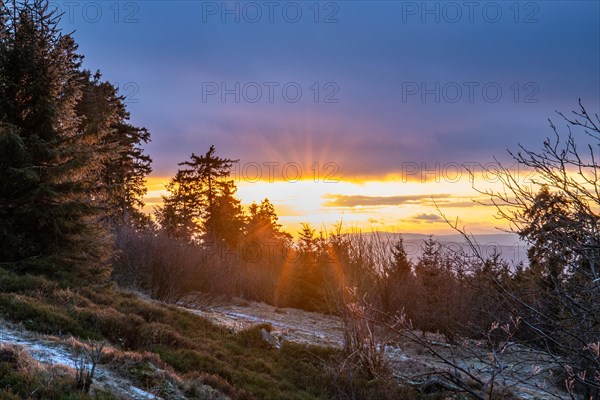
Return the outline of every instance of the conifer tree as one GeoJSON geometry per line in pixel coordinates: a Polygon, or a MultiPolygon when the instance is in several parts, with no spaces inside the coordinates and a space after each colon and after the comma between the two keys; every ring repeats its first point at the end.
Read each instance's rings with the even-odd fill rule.
{"type": "Polygon", "coordinates": [[[203,203],[204,205],[201,189],[199,185],[193,184],[187,178],[185,172],[179,170],[166,186],[169,195],[163,196],[163,205],[155,210],[158,223],[168,236],[180,240],[193,242],[200,239],[202,231],[202,223],[201,218],[203,203]]]}
{"type": "Polygon", "coordinates": [[[215,192],[213,206],[206,215],[205,225],[207,234],[206,239],[210,241],[211,237],[216,241],[214,244],[219,246],[224,245],[231,249],[236,249],[241,240],[245,223],[245,219],[240,200],[235,197],[237,189],[233,181],[229,180],[224,182],[219,182],[219,190],[215,192]]]}
{"type": "Polygon", "coordinates": [[[403,239],[401,237],[392,245],[390,253],[390,259],[385,262],[378,274],[375,274],[378,282],[382,308],[387,312],[391,313],[395,310],[401,310],[407,303],[411,295],[412,287],[409,286],[415,282],[410,282],[412,277],[412,265],[408,258],[404,245],[403,239]]]}
{"type": "Polygon", "coordinates": [[[438,321],[434,318],[439,307],[441,298],[440,290],[443,278],[442,270],[443,266],[443,259],[441,245],[431,235],[427,240],[423,242],[423,248],[422,253],[415,266],[415,272],[417,280],[422,297],[416,306],[418,317],[417,319],[422,330],[434,331],[439,328],[437,325],[438,321]]]}
{"type": "Polygon", "coordinates": [[[289,276],[285,293],[278,293],[279,301],[283,302],[286,306],[300,308],[310,311],[324,311],[327,307],[326,300],[327,290],[336,289],[328,284],[332,283],[328,280],[331,266],[329,260],[329,244],[321,231],[317,237],[316,231],[308,223],[303,223],[298,239],[296,253],[293,258],[292,269],[289,276]]]}
{"type": "Polygon", "coordinates": [[[81,59],[74,39],[58,29],[59,17],[44,0],[24,0],[0,4],[0,148],[0,248],[0,264],[17,270],[47,274],[68,278],[74,283],[100,281],[108,277],[112,242],[106,222],[112,212],[120,212],[114,199],[120,198],[121,211],[133,209],[143,192],[140,178],[149,171],[149,159],[144,157],[137,145],[148,140],[147,132],[127,125],[128,113],[111,84],[99,82],[99,74],[91,78],[90,73],[81,69],[81,59]],[[101,177],[119,175],[123,178],[116,183],[101,177]],[[112,172],[117,165],[119,172],[112,172]]]}
{"type": "Polygon", "coordinates": [[[208,152],[202,156],[192,155],[190,161],[179,163],[186,169],[180,169],[175,176],[167,186],[169,194],[163,197],[163,206],[157,209],[157,218],[162,227],[169,235],[182,239],[203,243],[207,245],[220,245],[224,243],[228,245],[234,245],[242,232],[244,222],[242,209],[239,201],[234,196],[236,189],[234,182],[229,179],[233,163],[238,161],[219,157],[215,155],[215,147],[211,146],[208,152]]]}
{"type": "Polygon", "coordinates": [[[278,218],[273,205],[266,197],[259,205],[255,201],[248,207],[249,214],[246,223],[245,231],[249,241],[257,241],[266,242],[270,244],[276,244],[287,245],[291,240],[291,235],[281,229],[282,225],[278,223],[278,218]]]}
{"type": "Polygon", "coordinates": [[[152,171],[151,164],[151,158],[145,154],[141,145],[150,141],[150,135],[147,129],[137,127],[129,123],[130,114],[126,109],[123,97],[118,95],[117,89],[109,82],[101,80],[101,75],[98,71],[93,75],[88,71],[82,71],[83,87],[82,98],[77,107],[77,112],[80,119],[80,131],[85,134],[103,138],[103,142],[109,155],[98,173],[98,186],[103,189],[104,207],[111,225],[116,226],[130,223],[138,228],[148,224],[150,219],[141,211],[144,206],[142,198],[146,193],[145,178],[152,171]]]}

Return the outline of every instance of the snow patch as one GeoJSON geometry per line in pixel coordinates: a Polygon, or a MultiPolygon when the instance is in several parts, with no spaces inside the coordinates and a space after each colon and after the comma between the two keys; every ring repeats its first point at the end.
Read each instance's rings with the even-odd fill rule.
{"type": "Polygon", "coordinates": [[[135,398],[137,400],[152,399],[150,400],[159,399],[158,397],[150,393],[136,387],[131,386],[131,391],[136,395],[135,398]]]}
{"type": "Polygon", "coordinates": [[[71,368],[75,367],[74,357],[71,353],[59,347],[55,347],[38,339],[29,338],[17,331],[4,326],[0,326],[0,344],[7,344],[18,345],[26,347],[33,359],[42,363],[51,364],[64,365],[71,368]]]}
{"type": "MultiPolygon", "coordinates": [[[[43,364],[56,365],[63,365],[68,367],[74,369],[76,357],[68,346],[56,342],[51,340],[40,338],[40,336],[25,330],[17,330],[0,320],[0,344],[5,345],[15,345],[24,347],[33,359],[43,364]]],[[[161,398],[132,385],[132,382],[125,378],[121,377],[106,367],[101,365],[97,365],[96,370],[96,377],[92,386],[92,390],[96,387],[100,387],[104,389],[123,394],[130,398],[137,400],[160,400],[161,398]]]]}

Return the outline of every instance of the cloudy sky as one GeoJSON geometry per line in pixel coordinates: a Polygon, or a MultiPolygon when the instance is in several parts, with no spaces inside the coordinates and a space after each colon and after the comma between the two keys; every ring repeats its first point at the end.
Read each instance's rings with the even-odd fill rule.
{"type": "MultiPolygon", "coordinates": [[[[153,157],[155,170],[149,182],[149,204],[156,203],[164,182],[191,153],[205,153],[213,143],[219,155],[241,160],[235,174],[243,204],[269,197],[277,206],[282,222],[292,231],[303,221],[327,225],[341,219],[349,226],[403,231],[440,232],[448,229],[433,206],[434,201],[451,217],[459,217],[474,231],[489,231],[499,224],[492,219],[492,208],[472,205],[476,194],[462,166],[507,159],[506,149],[522,144],[537,149],[549,133],[548,118],[558,121],[555,110],[570,112],[580,97],[590,111],[600,109],[600,3],[596,1],[475,1],[471,2],[351,1],[147,1],[54,2],[64,13],[62,27],[74,32],[88,69],[100,69],[106,79],[119,84],[136,124],[146,126],[154,136],[146,151],[153,157]]],[[[495,185],[483,173],[475,178],[480,186],[495,185]]]]}

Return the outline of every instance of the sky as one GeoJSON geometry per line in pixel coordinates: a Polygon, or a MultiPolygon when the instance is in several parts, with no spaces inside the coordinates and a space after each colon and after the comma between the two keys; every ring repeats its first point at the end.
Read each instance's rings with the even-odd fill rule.
{"type": "Polygon", "coordinates": [[[212,144],[220,156],[240,160],[233,172],[243,205],[268,197],[275,205],[283,226],[294,233],[303,221],[326,229],[339,220],[349,227],[403,232],[442,233],[450,231],[436,207],[474,232],[491,232],[505,223],[494,219],[494,208],[472,202],[486,199],[473,190],[499,187],[477,164],[487,165],[496,159],[512,165],[506,150],[522,145],[537,150],[550,131],[548,117],[564,128],[556,111],[569,112],[577,108],[579,97],[590,112],[600,110],[600,2],[596,1],[265,1],[106,1],[50,2],[64,13],[61,26],[76,37],[87,68],[102,71],[104,78],[119,85],[135,124],[149,128],[153,141],[145,147],[153,159],[154,171],[148,181],[148,209],[159,203],[166,182],[192,153],[204,154],[212,144]],[[464,166],[476,170],[472,182],[464,166]]]}

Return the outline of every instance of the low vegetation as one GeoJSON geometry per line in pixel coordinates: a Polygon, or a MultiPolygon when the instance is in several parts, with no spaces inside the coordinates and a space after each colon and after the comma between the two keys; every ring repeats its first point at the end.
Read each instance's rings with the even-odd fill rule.
{"type": "Polygon", "coordinates": [[[93,397],[75,389],[73,380],[69,371],[59,366],[43,366],[29,356],[25,350],[19,347],[0,345],[0,374],[1,380],[0,399],[5,400],[32,399],[63,400],[79,400],[98,399],[107,400],[116,398],[109,392],[97,391],[93,397]]]}
{"type": "MultiPolygon", "coordinates": [[[[117,290],[111,286],[79,288],[64,287],[59,283],[44,278],[15,274],[0,268],[0,317],[20,323],[28,329],[48,334],[86,338],[96,341],[106,340],[117,349],[106,352],[103,362],[118,361],[112,363],[121,367],[123,375],[168,398],[170,382],[177,381],[165,379],[163,371],[171,371],[180,381],[181,390],[190,398],[195,398],[194,383],[210,386],[233,399],[320,399],[345,398],[348,390],[357,398],[418,398],[418,393],[386,382],[372,381],[368,377],[353,379],[350,386],[341,384],[343,377],[331,367],[344,356],[339,350],[285,343],[280,350],[271,349],[261,336],[260,330],[269,327],[260,325],[238,333],[216,326],[204,319],[174,306],[140,299],[138,295],[117,290]],[[390,397],[380,397],[383,390],[390,397]]],[[[15,372],[6,366],[0,376],[0,384],[5,393],[34,393],[36,388],[43,386],[43,375],[32,369],[27,372],[15,372]]],[[[43,390],[30,398],[87,398],[77,389],[75,380],[62,379],[51,383],[49,390],[60,394],[71,393],[73,397],[56,397],[43,390]]]]}

